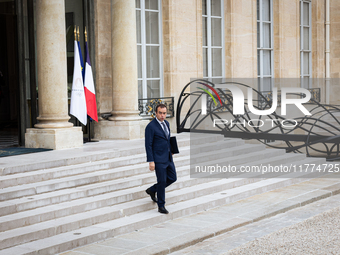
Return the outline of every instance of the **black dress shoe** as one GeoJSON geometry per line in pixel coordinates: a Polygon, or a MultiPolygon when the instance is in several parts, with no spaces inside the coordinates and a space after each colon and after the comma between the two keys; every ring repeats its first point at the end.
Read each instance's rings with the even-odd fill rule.
{"type": "Polygon", "coordinates": [[[165,214],[166,214],[170,213],[164,208],[166,207],[159,207],[158,210],[158,212],[165,214]]]}
{"type": "Polygon", "coordinates": [[[150,195],[151,199],[155,202],[157,202],[156,193],[155,192],[151,192],[149,187],[146,191],[147,194],[150,195]]]}

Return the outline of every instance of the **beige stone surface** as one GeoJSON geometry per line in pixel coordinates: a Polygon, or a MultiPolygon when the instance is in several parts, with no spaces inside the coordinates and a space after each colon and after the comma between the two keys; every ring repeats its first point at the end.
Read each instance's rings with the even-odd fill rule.
{"type": "MultiPolygon", "coordinates": [[[[163,47],[164,89],[164,97],[170,96],[174,97],[175,109],[176,109],[179,96],[182,90],[187,83],[189,83],[191,78],[203,77],[203,63],[202,28],[202,0],[188,0],[179,2],[176,0],[162,0],[163,32],[163,47]]],[[[176,131],[175,118],[169,119],[172,132],[176,131]]],[[[188,105],[184,105],[184,109],[188,109],[188,105]]]]}
{"type": "MultiPolygon", "coordinates": [[[[134,1],[111,0],[95,1],[96,51],[96,62],[97,100],[99,113],[112,112],[113,116],[109,120],[115,122],[126,117],[129,124],[131,119],[138,119],[137,108],[137,82],[136,45],[135,10],[134,1]]],[[[162,0],[163,66],[164,96],[174,96],[176,109],[180,92],[190,79],[203,76],[202,35],[202,0],[187,0],[179,2],[175,0],[162,0]]],[[[225,77],[242,78],[257,78],[257,51],[256,0],[224,0],[225,77]]],[[[274,20],[274,78],[300,78],[300,13],[299,0],[275,0],[273,8],[274,20]]],[[[312,78],[325,78],[325,1],[312,1],[312,78]]],[[[338,45],[340,41],[340,2],[336,0],[331,0],[331,74],[333,78],[339,77],[340,63],[340,51],[338,45]]],[[[330,103],[336,103],[338,99],[340,83],[333,81],[330,88],[330,103]]],[[[113,133],[105,121],[105,124],[97,124],[99,132],[98,137],[109,137],[105,133],[113,133]]],[[[321,87],[321,100],[325,101],[326,88],[323,79],[314,82],[313,87],[321,87]]],[[[176,132],[176,119],[168,119],[171,125],[172,132],[176,132]]],[[[183,110],[188,109],[189,105],[185,105],[183,110]]],[[[143,124],[139,122],[142,130],[143,124]]]]}
{"type": "Polygon", "coordinates": [[[71,127],[73,123],[69,123],[68,108],[67,83],[66,47],[65,22],[65,5],[63,0],[36,0],[37,38],[37,65],[39,96],[39,123],[34,126],[38,128],[48,128],[71,127]]]}
{"type": "MultiPolygon", "coordinates": [[[[112,21],[111,34],[112,56],[112,78],[113,76],[112,85],[113,92],[112,105],[112,116],[108,119],[114,122],[113,124],[101,123],[102,130],[105,130],[109,127],[111,127],[111,132],[110,139],[136,139],[140,138],[140,125],[141,117],[139,116],[138,105],[137,63],[136,30],[136,20],[135,1],[112,0],[111,21],[112,21]]],[[[108,132],[101,132],[101,137],[108,132]]]]}
{"type": "Polygon", "coordinates": [[[138,95],[137,70],[136,21],[135,1],[117,0],[112,0],[112,31],[111,35],[112,49],[112,65],[113,87],[113,109],[112,114],[115,116],[138,116],[139,113],[138,108],[138,95]]]}
{"type": "Polygon", "coordinates": [[[97,30],[96,33],[96,67],[98,71],[96,73],[97,89],[98,113],[104,113],[111,112],[113,116],[107,121],[99,117],[99,123],[95,123],[95,138],[100,139],[135,139],[141,137],[140,126],[141,126],[138,108],[137,66],[136,30],[135,1],[109,0],[95,1],[96,25],[97,30]]]}
{"type": "Polygon", "coordinates": [[[145,136],[145,130],[146,126],[150,123],[151,120],[143,120],[141,121],[140,122],[140,138],[144,138],[145,136]]]}
{"type": "Polygon", "coordinates": [[[325,10],[325,1],[312,1],[312,66],[313,78],[325,78],[325,10]]]}
{"type": "Polygon", "coordinates": [[[339,1],[335,0],[330,0],[330,64],[331,62],[330,67],[331,78],[340,78],[340,56],[339,52],[340,36],[340,6],[339,1]]]}
{"type": "Polygon", "coordinates": [[[41,129],[31,128],[26,130],[25,139],[26,139],[25,148],[44,148],[56,150],[81,147],[83,146],[83,133],[80,127],[72,127],[70,128],[48,129],[47,128],[41,129]]]}
{"type": "Polygon", "coordinates": [[[144,130],[146,125],[145,121],[104,121],[104,120],[94,124],[94,139],[104,140],[108,139],[127,140],[138,139],[144,137],[144,130]]]}
{"type": "Polygon", "coordinates": [[[111,63],[111,36],[110,38],[111,30],[111,0],[104,0],[102,1],[95,1],[95,20],[96,18],[95,27],[95,39],[96,61],[96,94],[98,103],[97,107],[99,112],[104,112],[110,111],[112,107],[112,102],[111,98],[112,92],[112,86],[111,63]],[[108,108],[103,107],[103,104],[106,105],[110,104],[108,108]]]}
{"type": "Polygon", "coordinates": [[[69,122],[68,109],[67,82],[65,19],[65,4],[63,0],[36,0],[37,24],[37,61],[38,75],[39,97],[39,117],[37,118],[39,122],[35,127],[26,130],[25,139],[25,146],[28,148],[45,148],[57,150],[62,149],[80,147],[83,145],[83,133],[80,127],[71,127],[74,125],[69,122]]]}
{"type": "Polygon", "coordinates": [[[274,22],[274,78],[300,78],[300,24],[299,1],[293,0],[279,0],[274,2],[273,8],[274,22]]]}
{"type": "Polygon", "coordinates": [[[252,78],[257,77],[257,29],[256,18],[257,20],[256,11],[256,0],[232,0],[230,1],[224,1],[224,14],[225,20],[224,24],[225,28],[225,60],[226,58],[225,68],[226,78],[252,78]]]}
{"type": "Polygon", "coordinates": [[[94,1],[95,12],[95,33],[96,71],[96,87],[97,109],[99,114],[104,113],[111,112],[112,108],[112,68],[111,64],[112,62],[111,51],[112,47],[111,42],[111,0],[102,0],[98,1],[94,1]]]}

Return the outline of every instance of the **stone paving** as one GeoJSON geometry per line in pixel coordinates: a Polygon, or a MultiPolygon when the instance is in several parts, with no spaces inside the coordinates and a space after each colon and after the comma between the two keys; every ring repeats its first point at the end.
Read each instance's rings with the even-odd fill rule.
{"type": "Polygon", "coordinates": [[[339,232],[340,222],[340,194],[296,209],[241,227],[219,236],[208,239],[195,245],[173,253],[173,255],[203,254],[207,255],[211,254],[216,255],[266,254],[339,254],[340,240],[339,232]]]}
{"type": "MultiPolygon", "coordinates": [[[[96,244],[88,245],[62,254],[65,255],[78,255],[125,254],[147,255],[156,254],[174,254],[178,255],[191,254],[224,254],[229,251],[233,254],[282,254],[280,253],[272,253],[270,243],[264,246],[270,253],[254,252],[247,252],[248,246],[241,251],[232,251],[232,250],[247,243],[262,237],[290,226],[294,226],[299,223],[309,218],[334,208],[338,210],[340,207],[340,195],[332,196],[307,205],[282,213],[278,210],[275,216],[254,222],[248,217],[255,208],[260,211],[267,206],[283,195],[281,194],[285,189],[287,192],[297,187],[287,187],[278,192],[270,192],[239,201],[230,205],[220,207],[200,213],[180,218],[127,234],[121,235],[96,244]]],[[[259,247],[255,245],[254,249],[259,247]]]]}

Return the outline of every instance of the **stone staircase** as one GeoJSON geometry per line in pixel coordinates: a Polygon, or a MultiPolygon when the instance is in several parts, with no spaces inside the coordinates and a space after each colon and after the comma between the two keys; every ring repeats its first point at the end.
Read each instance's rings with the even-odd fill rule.
{"type": "Polygon", "coordinates": [[[178,180],[166,190],[166,207],[171,213],[167,215],[159,214],[156,205],[144,191],[157,180],[154,173],[149,171],[146,159],[143,140],[126,142],[129,146],[93,153],[88,152],[80,156],[67,155],[63,158],[53,158],[54,152],[45,152],[40,154],[42,158],[39,162],[34,160],[34,156],[28,157],[25,164],[14,164],[1,168],[0,189],[0,254],[56,254],[112,237],[130,232],[163,222],[230,203],[272,190],[298,183],[312,177],[307,173],[300,173],[294,177],[285,174],[275,173],[271,178],[263,179],[259,173],[243,174],[235,173],[233,178],[212,178],[220,176],[194,176],[199,178],[190,178],[190,162],[202,162],[208,157],[211,162],[225,164],[231,163],[239,169],[241,165],[280,164],[284,165],[309,163],[320,164],[325,163],[325,159],[315,158],[307,158],[302,154],[287,154],[282,150],[267,149],[261,144],[247,144],[241,139],[226,139],[217,135],[201,135],[197,136],[185,134],[177,135],[180,152],[175,158],[178,180]],[[194,151],[190,151],[190,143],[194,151]]]}
{"type": "MultiPolygon", "coordinates": [[[[339,125],[337,121],[332,117],[330,115],[326,115],[320,119],[321,121],[314,123],[320,127],[314,127],[312,128],[312,132],[314,132],[319,135],[331,136],[335,135],[339,135],[340,133],[338,129],[339,129],[339,125]],[[323,121],[327,123],[320,122],[323,121]]],[[[331,114],[340,121],[340,114],[336,112],[331,114]]]]}

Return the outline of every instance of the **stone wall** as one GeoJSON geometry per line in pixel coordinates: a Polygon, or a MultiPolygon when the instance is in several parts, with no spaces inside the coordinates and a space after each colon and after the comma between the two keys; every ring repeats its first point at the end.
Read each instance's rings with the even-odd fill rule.
{"type": "MultiPolygon", "coordinates": [[[[203,76],[202,34],[202,0],[162,0],[163,60],[164,94],[165,98],[171,96],[175,98],[175,109],[177,106],[179,94],[191,78],[198,78],[203,76]]],[[[257,78],[257,0],[224,0],[225,73],[226,77],[241,78],[257,78]]],[[[274,78],[300,78],[300,4],[298,0],[273,0],[274,60],[274,78]]],[[[111,112],[113,107],[112,101],[113,93],[112,61],[119,61],[119,59],[112,59],[111,26],[111,0],[95,0],[96,52],[96,86],[98,109],[99,113],[111,112]]],[[[325,78],[325,1],[312,1],[312,77],[325,78]]],[[[331,78],[340,78],[340,2],[336,0],[331,0],[331,78]]],[[[333,103],[338,92],[337,85],[333,81],[331,91],[333,103]]],[[[173,133],[176,129],[175,118],[169,119],[173,133]]],[[[325,96],[325,87],[321,79],[317,87],[321,87],[321,93],[325,96]]]]}
{"type": "Polygon", "coordinates": [[[300,34],[300,26],[299,1],[295,0],[277,0],[273,1],[274,5],[273,7],[274,23],[274,78],[296,78],[300,77],[300,42],[299,38],[300,34]]]}
{"type": "Polygon", "coordinates": [[[226,61],[225,65],[226,75],[227,78],[253,78],[257,77],[257,27],[256,0],[225,0],[224,3],[225,11],[224,9],[225,25],[225,57],[226,61]]]}
{"type": "Polygon", "coordinates": [[[112,65],[111,48],[111,0],[95,0],[95,33],[96,71],[96,87],[97,107],[99,118],[101,121],[100,113],[107,113],[112,111],[112,95],[113,91],[112,80],[112,70],[111,63],[112,65]]]}
{"type": "MultiPolygon", "coordinates": [[[[163,28],[163,47],[164,85],[164,97],[173,96],[175,100],[175,108],[177,108],[178,97],[184,86],[189,82],[191,78],[203,77],[202,34],[202,4],[201,0],[187,0],[179,2],[176,0],[162,0],[163,28]]],[[[169,119],[172,132],[176,131],[176,127],[175,118],[169,119]]]]}

